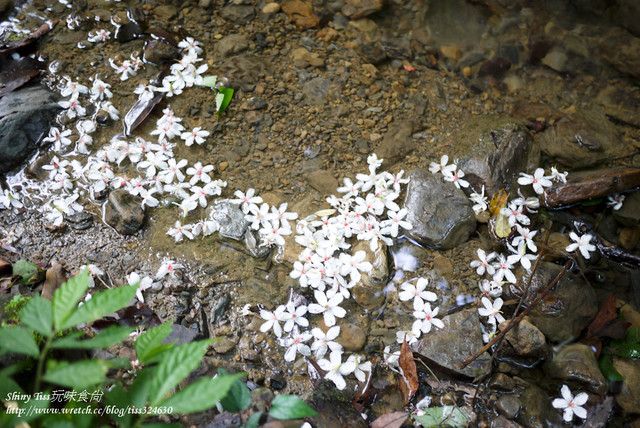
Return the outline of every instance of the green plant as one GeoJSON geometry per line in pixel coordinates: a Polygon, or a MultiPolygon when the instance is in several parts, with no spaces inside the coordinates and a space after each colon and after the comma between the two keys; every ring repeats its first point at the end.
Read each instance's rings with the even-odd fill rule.
{"type": "Polygon", "coordinates": [[[216,92],[216,104],[217,118],[219,119],[220,115],[224,112],[230,103],[235,89],[223,86],[216,87],[217,83],[217,76],[210,75],[204,77],[201,85],[210,88],[216,92]]]}
{"type": "Polygon", "coordinates": [[[4,322],[8,324],[14,324],[19,322],[19,314],[22,308],[27,304],[30,299],[29,297],[20,294],[16,294],[10,301],[8,301],[4,307],[4,315],[3,313],[4,322]]]}
{"type": "Polygon", "coordinates": [[[22,364],[17,363],[0,370],[0,397],[11,402],[11,410],[0,416],[0,426],[13,426],[24,421],[36,426],[51,426],[62,423],[78,426],[94,426],[106,423],[109,418],[122,427],[140,427],[148,417],[166,413],[189,413],[202,411],[214,406],[225,397],[244,373],[232,375],[225,373],[213,378],[203,378],[174,393],[174,389],[198,366],[212,340],[199,341],[178,346],[161,342],[171,333],[171,322],[150,329],[137,338],[135,348],[138,361],[146,367],[136,373],[135,379],[128,388],[106,377],[110,369],[131,367],[129,359],[85,359],[66,361],[52,358],[52,350],[89,349],[105,348],[124,340],[135,329],[121,326],[110,326],[92,338],[82,339],[83,333],[77,330],[78,325],[90,323],[124,307],[134,298],[137,285],[119,287],[95,293],[91,299],[78,306],[88,288],[89,280],[88,272],[84,271],[64,284],[55,292],[51,301],[36,295],[20,311],[20,325],[0,327],[0,356],[8,353],[24,355],[37,361],[32,383],[34,394],[25,394],[23,388],[27,387],[16,382],[25,378],[22,364]],[[34,337],[37,333],[45,339],[40,347],[34,337]],[[52,385],[60,386],[66,389],[51,390],[52,385]],[[95,388],[91,394],[86,388],[95,388]],[[50,407],[53,403],[63,407],[50,407]]]}

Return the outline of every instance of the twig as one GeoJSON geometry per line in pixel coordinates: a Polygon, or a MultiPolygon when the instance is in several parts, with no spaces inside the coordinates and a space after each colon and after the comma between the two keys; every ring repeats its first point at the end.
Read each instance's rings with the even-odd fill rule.
{"type": "Polygon", "coordinates": [[[543,299],[559,281],[572,264],[573,260],[571,259],[566,263],[558,274],[550,283],[531,303],[522,313],[515,318],[512,319],[505,329],[501,331],[488,343],[476,353],[458,365],[458,369],[463,369],[470,363],[479,357],[483,353],[485,352],[512,329],[515,325],[543,299]]]}

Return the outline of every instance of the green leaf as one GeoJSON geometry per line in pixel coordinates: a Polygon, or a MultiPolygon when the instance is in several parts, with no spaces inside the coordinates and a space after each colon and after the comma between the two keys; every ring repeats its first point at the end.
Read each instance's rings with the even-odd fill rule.
{"type": "Polygon", "coordinates": [[[189,385],[166,400],[160,405],[172,408],[174,413],[186,414],[203,411],[217,405],[215,404],[226,396],[231,388],[237,380],[247,373],[239,373],[239,374],[223,376],[219,375],[215,378],[203,378],[189,385]]]}
{"type": "Polygon", "coordinates": [[[469,422],[469,417],[463,412],[460,409],[453,406],[445,406],[441,407],[436,407],[425,409],[425,414],[420,416],[412,415],[412,417],[424,427],[446,427],[463,428],[467,426],[469,422]]]}
{"type": "Polygon", "coordinates": [[[294,395],[277,395],[271,403],[271,407],[269,411],[270,416],[277,419],[297,419],[316,416],[317,414],[308,404],[298,397],[294,395]]]}
{"type": "Polygon", "coordinates": [[[6,352],[10,352],[29,355],[34,357],[38,357],[40,352],[34,338],[31,330],[25,327],[17,326],[9,326],[0,329],[0,355],[6,352]]]}
{"type": "Polygon", "coordinates": [[[25,306],[20,313],[20,319],[22,323],[46,337],[51,337],[53,325],[52,318],[52,307],[51,302],[43,298],[39,295],[35,295],[25,306]]]}
{"type": "Polygon", "coordinates": [[[598,198],[594,199],[588,200],[582,203],[582,206],[586,206],[584,207],[590,206],[594,206],[599,204],[604,201],[603,200],[602,198],[598,198]]]}
{"type": "Polygon", "coordinates": [[[214,89],[217,83],[217,76],[214,75],[204,76],[201,86],[208,87],[214,89]]]}
{"type": "MultiPolygon", "coordinates": [[[[229,391],[229,393],[220,400],[221,404],[225,410],[232,412],[236,412],[247,409],[251,403],[251,393],[245,383],[238,379],[234,382],[229,391]]],[[[231,375],[226,370],[219,368],[218,370],[219,376],[226,376],[231,375]]]]}
{"type": "Polygon", "coordinates": [[[15,393],[22,393],[22,389],[12,378],[8,377],[8,374],[0,373],[0,397],[4,397],[7,398],[8,394],[15,393]]]}
{"type": "Polygon", "coordinates": [[[92,338],[84,340],[78,340],[73,336],[68,336],[55,340],[52,345],[53,348],[89,349],[106,348],[123,340],[132,332],[136,329],[124,326],[115,326],[115,325],[107,328],[92,338]]]}
{"type": "Polygon", "coordinates": [[[152,328],[137,337],[135,344],[135,348],[138,359],[142,364],[148,364],[152,362],[152,358],[160,353],[172,348],[173,344],[162,344],[161,342],[168,337],[172,330],[172,321],[168,322],[152,328]]]}
{"type": "Polygon", "coordinates": [[[206,340],[181,345],[165,351],[159,364],[154,370],[151,386],[150,403],[151,406],[157,406],[164,396],[195,369],[199,364],[212,341],[206,340]]]}
{"type": "Polygon", "coordinates": [[[148,368],[145,368],[137,374],[136,378],[133,383],[129,391],[130,397],[130,404],[137,408],[141,408],[146,405],[149,396],[151,384],[152,374],[152,369],[148,368]]]}
{"type": "Polygon", "coordinates": [[[216,96],[216,107],[218,119],[226,109],[230,103],[234,92],[234,89],[222,86],[218,89],[218,93],[216,96]]]}
{"type": "MultiPolygon", "coordinates": [[[[112,408],[123,409],[127,409],[131,405],[130,394],[121,385],[117,385],[105,394],[105,404],[108,406],[115,406],[112,408]]],[[[108,417],[115,422],[118,427],[123,428],[127,428],[131,426],[131,420],[133,415],[127,412],[121,417],[115,413],[109,413],[108,417]]]]}
{"type": "Polygon", "coordinates": [[[19,282],[26,284],[30,282],[33,278],[37,279],[38,275],[38,269],[36,265],[32,263],[28,262],[24,260],[20,260],[12,264],[13,275],[22,277],[19,282]]]}
{"type": "Polygon", "coordinates": [[[257,428],[259,424],[260,419],[263,413],[263,411],[259,411],[255,413],[251,415],[251,416],[247,421],[243,428],[257,428]]]}
{"type": "Polygon", "coordinates": [[[62,329],[70,328],[83,323],[88,323],[97,320],[126,306],[128,302],[132,300],[135,296],[137,286],[121,286],[110,289],[94,294],[91,299],[87,301],[81,306],[76,309],[61,325],[62,329]]]}
{"type": "Polygon", "coordinates": [[[54,293],[52,300],[52,317],[55,330],[63,330],[66,322],[76,308],[80,300],[87,290],[89,285],[89,274],[87,269],[82,272],[61,285],[54,293]]]}
{"type": "Polygon", "coordinates": [[[622,375],[616,370],[609,355],[607,353],[603,352],[598,362],[599,367],[602,373],[608,381],[612,382],[613,381],[623,381],[624,379],[622,375]]]}
{"type": "Polygon", "coordinates": [[[100,359],[96,360],[82,360],[74,363],[62,362],[48,361],[47,366],[47,371],[43,378],[46,381],[54,384],[72,388],[78,391],[80,391],[103,382],[105,379],[105,375],[108,369],[108,365],[100,359]]]}

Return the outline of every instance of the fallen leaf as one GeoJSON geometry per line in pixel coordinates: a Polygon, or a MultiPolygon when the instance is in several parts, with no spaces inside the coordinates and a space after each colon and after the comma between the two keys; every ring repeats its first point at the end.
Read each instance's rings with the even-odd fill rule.
{"type": "Polygon", "coordinates": [[[618,316],[616,305],[616,298],[611,294],[603,304],[593,321],[587,328],[585,337],[580,341],[586,344],[594,346],[597,350],[596,355],[598,359],[602,344],[602,338],[623,339],[630,324],[621,320],[618,316]]]}
{"type": "Polygon", "coordinates": [[[508,195],[505,189],[499,189],[492,197],[489,207],[489,211],[492,216],[499,212],[503,208],[507,206],[508,195]]]}
{"type": "Polygon", "coordinates": [[[382,415],[372,422],[370,426],[372,428],[400,428],[404,422],[409,416],[409,414],[405,412],[401,411],[397,411],[382,415]]]}
{"type": "Polygon", "coordinates": [[[282,4],[282,10],[295,25],[302,29],[307,29],[315,27],[319,23],[319,19],[315,14],[311,5],[300,0],[291,0],[282,4]]]}
{"type": "Polygon", "coordinates": [[[146,100],[138,100],[125,115],[124,122],[124,132],[125,136],[130,136],[134,129],[136,129],[148,116],[157,104],[162,100],[164,93],[161,93],[150,99],[146,100]]]}
{"type": "Polygon", "coordinates": [[[47,300],[51,300],[54,293],[60,286],[62,283],[66,282],[67,278],[67,272],[57,260],[51,260],[51,266],[46,272],[46,277],[45,282],[42,289],[41,296],[47,300]]]}
{"type": "Polygon", "coordinates": [[[56,26],[59,20],[54,20],[45,23],[35,30],[25,39],[13,42],[0,46],[0,55],[13,52],[32,43],[37,40],[50,31],[56,26]]]}
{"type": "Polygon", "coordinates": [[[406,405],[409,401],[417,391],[419,385],[417,375],[417,370],[413,354],[405,339],[402,345],[400,356],[398,361],[400,370],[401,377],[399,380],[399,387],[405,403],[406,405]]]}

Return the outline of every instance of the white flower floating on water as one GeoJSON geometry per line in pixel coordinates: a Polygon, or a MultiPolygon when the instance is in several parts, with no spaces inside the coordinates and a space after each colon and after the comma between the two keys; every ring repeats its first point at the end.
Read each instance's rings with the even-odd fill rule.
{"type": "Polygon", "coordinates": [[[622,208],[624,200],[625,200],[625,195],[619,194],[613,194],[615,195],[610,195],[607,199],[607,205],[611,207],[614,210],[618,210],[622,208]]]}
{"type": "Polygon", "coordinates": [[[479,315],[488,317],[488,324],[498,325],[506,320],[505,319],[502,314],[500,310],[503,304],[503,300],[500,298],[498,298],[493,302],[485,296],[481,300],[485,308],[478,308],[479,315]]]}
{"type": "Polygon", "coordinates": [[[587,412],[585,408],[580,406],[585,404],[588,400],[588,394],[583,392],[574,397],[567,385],[562,385],[561,392],[562,398],[557,398],[553,400],[552,405],[555,408],[563,410],[563,419],[567,422],[572,422],[574,415],[582,419],[587,419],[587,412]]]}
{"type": "Polygon", "coordinates": [[[585,259],[589,259],[591,257],[590,252],[596,251],[596,247],[591,243],[592,235],[586,234],[579,236],[575,233],[571,232],[569,236],[575,242],[567,246],[565,250],[570,253],[574,252],[575,250],[579,250],[582,255],[585,259]]]}

